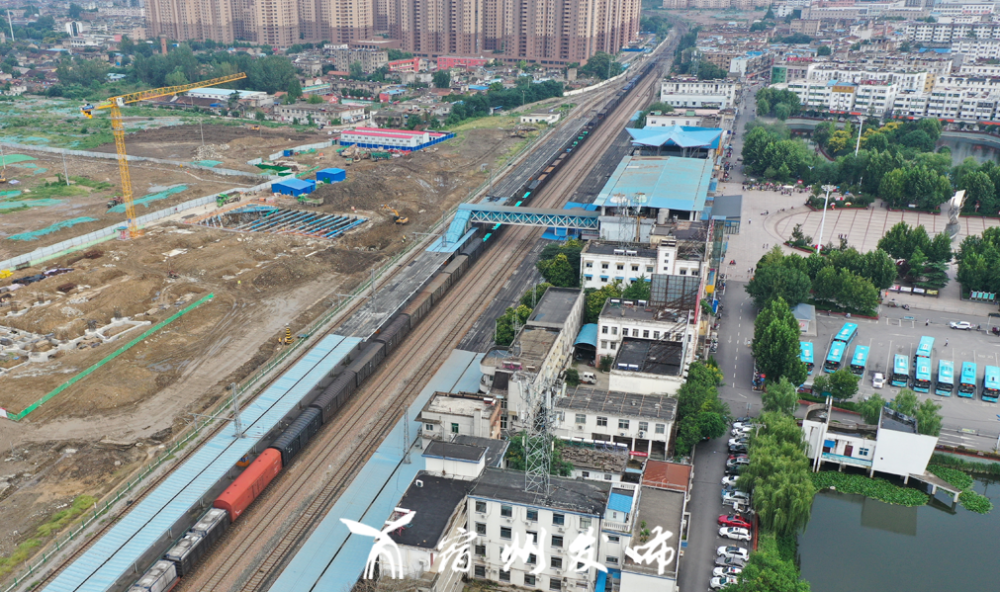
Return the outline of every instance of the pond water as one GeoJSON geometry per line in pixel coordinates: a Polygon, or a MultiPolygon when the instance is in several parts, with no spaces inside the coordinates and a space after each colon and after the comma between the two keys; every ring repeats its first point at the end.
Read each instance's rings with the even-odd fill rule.
{"type": "Polygon", "coordinates": [[[995,507],[991,513],[983,515],[967,511],[959,505],[952,509],[949,496],[942,492],[928,506],[908,508],[886,504],[857,495],[822,492],[814,498],[811,518],[806,531],[799,536],[799,553],[802,578],[810,582],[812,592],[886,592],[890,591],[931,592],[970,590],[995,590],[1000,559],[1000,482],[977,480],[974,489],[990,498],[995,507]]]}
{"type": "Polygon", "coordinates": [[[1000,163],[1000,138],[993,136],[974,136],[971,140],[967,134],[959,137],[944,133],[938,143],[938,146],[948,146],[952,152],[952,162],[957,165],[966,158],[971,156],[981,163],[990,160],[1000,163]]]}

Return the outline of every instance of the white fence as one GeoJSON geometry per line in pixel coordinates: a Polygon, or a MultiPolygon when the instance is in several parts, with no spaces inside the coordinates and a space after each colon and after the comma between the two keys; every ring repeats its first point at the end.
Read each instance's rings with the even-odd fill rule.
{"type": "MultiPolygon", "coordinates": [[[[20,265],[29,264],[34,261],[50,257],[68,249],[85,245],[116,235],[121,227],[127,225],[124,221],[107,227],[51,245],[37,249],[29,253],[17,256],[0,263],[0,270],[13,269],[20,265]]],[[[217,197],[223,193],[254,192],[271,187],[271,180],[248,189],[232,189],[215,194],[187,201],[174,206],[137,217],[136,221],[139,226],[144,226],[163,218],[197,207],[214,203],[217,197]]]]}
{"type": "MultiPolygon", "coordinates": [[[[60,148],[45,146],[30,145],[7,142],[2,142],[3,147],[17,150],[41,152],[91,158],[99,158],[113,160],[117,160],[117,154],[60,148]]],[[[217,168],[194,164],[189,162],[127,155],[127,159],[131,162],[143,161],[202,170],[229,176],[242,176],[259,177],[260,173],[249,171],[240,171],[231,169],[217,168]]]]}
{"type": "MultiPolygon", "coordinates": [[[[307,145],[297,146],[286,150],[291,150],[293,153],[296,152],[306,151],[312,149],[318,149],[330,147],[333,145],[332,140],[326,140],[326,141],[307,145]]],[[[272,154],[267,158],[272,161],[284,157],[284,150],[272,154]]]]}

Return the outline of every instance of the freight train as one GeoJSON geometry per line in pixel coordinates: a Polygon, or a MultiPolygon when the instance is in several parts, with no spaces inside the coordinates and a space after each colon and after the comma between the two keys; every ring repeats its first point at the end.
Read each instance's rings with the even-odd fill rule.
{"type": "MultiPolygon", "coordinates": [[[[496,226],[485,229],[485,236],[473,235],[461,250],[442,264],[443,268],[429,278],[410,300],[355,351],[348,356],[348,365],[342,372],[330,374],[314,386],[299,403],[300,413],[288,426],[215,500],[212,507],[130,588],[128,592],[167,592],[193,570],[198,561],[208,553],[213,545],[287,467],[324,425],[332,422],[339,410],[396,349],[405,338],[447,294],[491,243],[487,240],[500,228],[496,226]]],[[[531,198],[603,120],[606,113],[618,105],[628,90],[622,89],[603,108],[548,164],[537,178],[531,179],[516,193],[525,192],[515,206],[525,205],[531,198]]],[[[641,73],[626,84],[629,90],[652,69],[649,63],[641,73]]]]}

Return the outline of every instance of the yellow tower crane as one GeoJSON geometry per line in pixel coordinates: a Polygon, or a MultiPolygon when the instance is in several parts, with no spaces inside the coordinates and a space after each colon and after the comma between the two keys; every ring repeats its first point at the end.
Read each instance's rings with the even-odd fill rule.
{"type": "Polygon", "coordinates": [[[93,110],[110,109],[113,133],[115,140],[122,187],[123,201],[125,205],[130,239],[141,235],[136,220],[128,161],[125,146],[125,131],[122,118],[121,107],[128,104],[160,97],[173,95],[194,89],[218,85],[246,78],[244,72],[185,85],[166,87],[136,92],[110,98],[95,106],[88,104],[81,107],[81,112],[90,120],[93,116],[93,110]]]}

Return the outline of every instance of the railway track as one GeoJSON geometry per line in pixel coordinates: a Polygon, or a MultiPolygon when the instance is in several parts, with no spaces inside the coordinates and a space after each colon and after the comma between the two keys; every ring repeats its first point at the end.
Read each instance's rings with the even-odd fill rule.
{"type": "MultiPolygon", "coordinates": [[[[394,359],[380,369],[372,381],[355,394],[347,409],[343,410],[331,429],[323,430],[288,473],[284,474],[243,517],[223,543],[195,573],[181,582],[177,592],[192,590],[262,592],[276,579],[283,567],[356,476],[388,432],[393,428],[405,409],[442,364],[457,343],[502,288],[501,272],[520,261],[531,249],[542,232],[539,228],[518,227],[509,229],[475,263],[440,304],[435,307],[392,355],[394,359]],[[331,459],[347,448],[365,452],[351,455],[335,472],[336,476],[317,489],[313,476],[328,473],[331,459]],[[389,390],[395,392],[370,426],[370,411],[389,390]],[[407,367],[417,369],[404,378],[399,377],[398,368],[405,359],[407,367]]],[[[573,170],[580,172],[603,154],[602,145],[621,130],[636,105],[643,105],[659,77],[652,74],[614,113],[576,157],[573,170]]],[[[558,207],[573,186],[581,184],[584,175],[573,173],[562,176],[557,183],[550,184],[532,205],[536,207],[558,207]]],[[[588,99],[587,106],[596,103],[596,99],[588,99]]]]}
{"type": "MultiPolygon", "coordinates": [[[[500,290],[502,271],[525,256],[540,235],[541,229],[517,227],[503,233],[450,292],[394,354],[397,362],[419,352],[426,353],[426,360],[415,373],[402,380],[402,390],[389,400],[373,426],[364,426],[361,442],[351,443],[351,450],[365,450],[366,454],[356,454],[337,471],[339,477],[328,481],[318,490],[307,491],[308,482],[348,438],[361,424],[380,394],[400,379],[390,366],[381,367],[374,381],[357,393],[347,408],[349,416],[342,412],[333,429],[323,430],[317,440],[282,479],[268,490],[226,538],[219,549],[191,576],[182,580],[178,590],[264,590],[290,556],[337,499],[369,457],[375,446],[395,424],[405,408],[446,358],[453,347],[500,290]],[[293,517],[272,513],[263,520],[260,515],[268,507],[295,508],[300,513],[293,517]],[[432,335],[440,340],[428,352],[425,346],[432,335]],[[440,336],[440,327],[449,326],[447,332],[440,336]],[[228,553],[232,541],[236,542],[237,548],[228,553]],[[264,541],[270,542],[266,549],[259,548],[264,541]],[[198,576],[211,573],[208,579],[198,576]]],[[[641,104],[659,77],[652,73],[620,105],[572,160],[573,173],[560,175],[541,192],[533,207],[554,207],[570,193],[566,189],[583,181],[582,170],[601,154],[597,145],[603,145],[608,135],[618,132],[637,104],[641,104]]],[[[51,571],[31,585],[33,589],[42,587],[74,560],[115,523],[110,520],[51,571]]],[[[148,483],[144,490],[130,501],[130,505],[143,499],[170,474],[166,471],[148,483]]],[[[589,97],[574,112],[584,113],[609,93],[605,92],[589,97]]],[[[339,316],[347,317],[365,304],[359,299],[339,316]]],[[[406,266],[399,264],[382,281],[389,281],[406,266]]],[[[198,449],[192,445],[176,462],[181,463],[198,449]]],[[[206,432],[206,438],[216,434],[225,423],[220,423],[206,432]]],[[[286,362],[292,364],[308,352],[307,347],[286,362]]]]}

